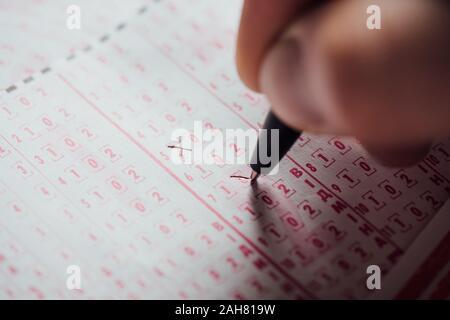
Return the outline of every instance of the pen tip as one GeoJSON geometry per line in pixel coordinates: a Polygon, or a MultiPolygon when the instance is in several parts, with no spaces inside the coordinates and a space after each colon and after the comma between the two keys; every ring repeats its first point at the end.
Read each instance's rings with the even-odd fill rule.
{"type": "Polygon", "coordinates": [[[250,178],[251,179],[250,183],[252,184],[256,183],[258,176],[259,178],[260,173],[256,172],[257,171],[252,170],[250,178]]]}

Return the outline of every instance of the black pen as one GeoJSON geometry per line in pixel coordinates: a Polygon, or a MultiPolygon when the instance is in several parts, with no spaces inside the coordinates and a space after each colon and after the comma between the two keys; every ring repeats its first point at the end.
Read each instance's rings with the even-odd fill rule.
{"type": "Polygon", "coordinates": [[[251,182],[254,183],[260,174],[264,172],[263,168],[270,168],[269,171],[274,168],[290,149],[301,134],[301,131],[293,129],[287,126],[270,110],[266,118],[262,129],[266,129],[260,133],[257,143],[256,150],[254,151],[250,166],[252,170],[251,178],[251,182]],[[273,154],[272,151],[272,147],[277,147],[272,145],[271,141],[272,130],[278,130],[279,147],[277,159],[272,159],[273,154]],[[260,157],[261,153],[260,148],[268,148],[262,152],[270,158],[269,163],[264,163],[260,157]]]}

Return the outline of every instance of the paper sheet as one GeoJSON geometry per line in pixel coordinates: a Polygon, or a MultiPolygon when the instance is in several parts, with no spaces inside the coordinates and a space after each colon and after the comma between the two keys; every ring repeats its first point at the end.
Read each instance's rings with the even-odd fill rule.
{"type": "Polygon", "coordinates": [[[448,201],[435,216],[413,243],[404,256],[399,264],[387,275],[387,279],[383,281],[386,285],[378,292],[371,297],[375,299],[379,298],[384,299],[448,299],[450,295],[450,234],[449,230],[450,222],[450,202],[448,201]]]}
{"type": "MultiPolygon", "coordinates": [[[[171,134],[177,127],[192,130],[194,121],[202,120],[205,128],[258,128],[270,106],[264,98],[249,91],[240,83],[234,66],[234,51],[241,1],[147,1],[126,18],[115,11],[110,15],[115,24],[99,32],[99,36],[82,44],[80,50],[70,51],[70,46],[54,52],[71,52],[56,59],[49,55],[45,65],[37,64],[27,56],[4,58],[6,53],[1,50],[0,59],[30,68],[26,82],[13,77],[24,75],[9,63],[1,64],[4,89],[0,94],[0,298],[186,298],[287,299],[324,298],[365,298],[372,294],[366,287],[367,265],[378,264],[385,275],[398,263],[413,241],[433,218],[450,195],[450,140],[436,142],[429,156],[414,168],[387,169],[375,164],[353,139],[305,134],[282,162],[279,173],[261,178],[257,190],[252,189],[246,180],[230,179],[230,175],[249,172],[243,165],[176,165],[170,159],[171,134]],[[66,285],[69,265],[80,266],[81,290],[69,290],[66,285]]],[[[33,46],[33,50],[51,52],[53,47],[43,48],[33,46]]],[[[64,41],[54,40],[51,45],[64,47],[64,41]]],[[[17,39],[10,34],[11,44],[17,39]]]]}
{"type": "Polygon", "coordinates": [[[119,21],[125,21],[135,15],[136,11],[147,1],[141,0],[110,0],[106,2],[102,0],[80,0],[76,1],[64,0],[17,0],[13,1],[1,0],[0,5],[0,28],[2,35],[0,39],[0,89],[4,89],[13,83],[22,80],[46,67],[56,60],[79,50],[101,37],[106,32],[114,29],[119,21]],[[74,4],[81,9],[81,29],[68,29],[67,25],[69,18],[73,12],[71,8],[74,4]]]}

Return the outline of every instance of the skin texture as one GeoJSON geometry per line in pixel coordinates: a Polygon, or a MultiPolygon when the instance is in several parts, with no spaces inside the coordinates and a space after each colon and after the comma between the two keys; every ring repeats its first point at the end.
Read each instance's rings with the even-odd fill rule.
{"type": "Polygon", "coordinates": [[[289,126],[312,132],[355,136],[375,158],[383,164],[393,166],[405,166],[414,164],[426,155],[432,140],[450,135],[450,5],[445,0],[379,0],[375,2],[362,0],[320,1],[314,0],[245,0],[239,31],[236,58],[238,71],[242,80],[249,88],[265,94],[271,103],[273,111],[289,126]],[[381,30],[370,30],[366,27],[367,7],[376,3],[381,9],[381,30]]]}

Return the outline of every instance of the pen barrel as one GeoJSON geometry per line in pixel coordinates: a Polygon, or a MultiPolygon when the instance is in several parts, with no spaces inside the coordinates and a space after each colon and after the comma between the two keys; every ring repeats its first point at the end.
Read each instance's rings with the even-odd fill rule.
{"type": "Polygon", "coordinates": [[[256,148],[251,159],[250,166],[255,172],[263,174],[268,174],[279,162],[286,154],[302,133],[287,126],[282,122],[270,111],[266,118],[262,129],[260,130],[256,148]]]}

